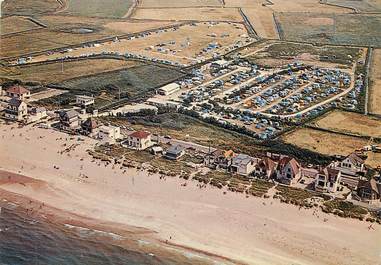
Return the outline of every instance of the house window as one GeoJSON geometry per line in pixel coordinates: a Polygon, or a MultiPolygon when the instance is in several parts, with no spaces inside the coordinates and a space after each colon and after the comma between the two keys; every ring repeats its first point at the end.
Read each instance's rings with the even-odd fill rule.
{"type": "Polygon", "coordinates": [[[335,185],[331,182],[330,185],[331,188],[335,185]]]}
{"type": "Polygon", "coordinates": [[[286,177],[290,179],[291,178],[291,174],[289,173],[287,173],[286,177]]]}

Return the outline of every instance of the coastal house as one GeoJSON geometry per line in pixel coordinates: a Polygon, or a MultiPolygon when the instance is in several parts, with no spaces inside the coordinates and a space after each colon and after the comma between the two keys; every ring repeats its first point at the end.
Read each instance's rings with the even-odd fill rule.
{"type": "Polygon", "coordinates": [[[340,184],[341,177],[341,173],[339,170],[327,167],[322,170],[319,171],[316,177],[315,182],[315,190],[319,192],[325,192],[334,193],[339,190],[338,189],[340,184]]]}
{"type": "Polygon", "coordinates": [[[30,91],[24,87],[19,85],[14,85],[6,90],[6,94],[7,96],[12,98],[16,98],[23,101],[30,98],[30,91]]]}
{"type": "Polygon", "coordinates": [[[381,196],[381,183],[377,183],[377,181],[373,178],[369,180],[359,180],[356,192],[357,194],[361,199],[363,201],[370,203],[372,203],[380,200],[381,196]]]}
{"type": "Polygon", "coordinates": [[[99,126],[95,119],[90,117],[89,118],[82,122],[81,124],[81,128],[82,134],[92,137],[98,134],[99,129],[98,131],[99,126]]]}
{"type": "Polygon", "coordinates": [[[63,130],[70,131],[78,129],[80,127],[80,123],[79,114],[78,112],[72,109],[73,110],[67,110],[61,111],[59,112],[60,128],[63,130]]]}
{"type": "Polygon", "coordinates": [[[227,169],[231,166],[233,157],[235,156],[235,153],[231,150],[226,150],[228,151],[223,150],[219,150],[217,149],[204,157],[204,164],[209,167],[215,169],[227,169]]]}
{"type": "Polygon", "coordinates": [[[231,172],[234,173],[245,176],[248,176],[255,171],[255,167],[258,161],[258,159],[257,159],[245,154],[238,154],[237,156],[233,157],[232,162],[230,168],[231,172]]]}
{"type": "Polygon", "coordinates": [[[269,179],[273,177],[275,173],[276,165],[277,165],[276,162],[269,157],[265,157],[265,158],[258,160],[260,161],[256,164],[254,173],[256,177],[264,178],[265,179],[269,179]]]}
{"type": "Polygon", "coordinates": [[[10,100],[9,101],[5,110],[5,118],[8,119],[16,121],[20,121],[24,120],[28,113],[27,106],[27,104],[21,100],[15,97],[10,100]]]}
{"type": "Polygon", "coordinates": [[[285,156],[280,159],[276,168],[276,180],[284,184],[291,185],[295,184],[301,176],[301,165],[294,158],[286,156],[285,156]]]}
{"type": "Polygon", "coordinates": [[[355,153],[352,153],[340,161],[335,161],[331,163],[330,167],[338,170],[341,171],[341,182],[345,185],[346,185],[350,188],[355,189],[357,186],[360,177],[364,175],[366,171],[365,164],[365,160],[359,155],[355,153]]]}
{"type": "Polygon", "coordinates": [[[116,142],[116,140],[121,139],[121,136],[120,127],[114,126],[108,126],[102,125],[104,126],[100,126],[98,132],[98,139],[99,139],[104,142],[112,144],[116,142]]]}
{"type": "Polygon", "coordinates": [[[177,160],[181,158],[185,153],[185,148],[179,145],[171,145],[165,152],[164,157],[170,160],[177,160]]]}
{"type": "Polygon", "coordinates": [[[80,107],[85,108],[89,106],[94,105],[95,102],[94,97],[83,95],[77,95],[76,98],[76,105],[80,107]]]}
{"type": "Polygon", "coordinates": [[[48,117],[46,109],[43,107],[33,107],[28,110],[28,121],[26,122],[34,122],[42,119],[48,117]]]}
{"type": "Polygon", "coordinates": [[[153,144],[152,140],[151,139],[152,135],[150,132],[144,131],[136,131],[128,135],[126,140],[122,143],[122,146],[133,149],[140,150],[144,150],[152,146],[153,144]]]}

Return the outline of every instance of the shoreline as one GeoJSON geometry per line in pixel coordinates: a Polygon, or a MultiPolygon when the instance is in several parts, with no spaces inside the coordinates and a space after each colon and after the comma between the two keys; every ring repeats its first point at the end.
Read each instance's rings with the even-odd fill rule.
{"type": "MultiPolygon", "coordinates": [[[[119,246],[125,249],[135,251],[142,254],[162,257],[175,255],[179,260],[188,259],[195,263],[202,262],[201,264],[212,264],[219,262],[218,264],[243,264],[225,257],[180,245],[176,244],[167,243],[159,238],[157,238],[156,232],[140,227],[133,227],[128,225],[117,223],[111,223],[74,214],[29,198],[25,196],[4,190],[0,188],[0,210],[6,210],[17,211],[18,214],[26,215],[36,221],[48,223],[55,226],[70,232],[78,233],[82,231],[92,232],[95,234],[90,237],[96,238],[110,244],[119,246]],[[192,260],[189,256],[196,257],[192,260]]],[[[0,178],[5,175],[21,176],[11,172],[0,171],[0,178]]],[[[29,177],[22,176],[25,180],[29,177]]]]}
{"type": "Polygon", "coordinates": [[[81,145],[75,145],[79,139],[59,132],[28,126],[22,128],[6,125],[0,125],[0,169],[26,175],[39,183],[28,182],[23,185],[15,183],[0,183],[0,189],[43,202],[48,205],[59,205],[60,210],[107,223],[121,224],[155,231],[155,238],[174,246],[182,246],[186,249],[198,249],[216,256],[226,257],[231,260],[248,264],[274,265],[293,264],[307,265],[338,264],[369,264],[379,262],[379,255],[381,248],[381,226],[375,226],[375,231],[369,231],[367,223],[352,219],[346,219],[319,212],[317,217],[312,209],[299,209],[292,205],[283,204],[276,200],[253,197],[247,198],[242,194],[230,192],[224,193],[216,187],[199,188],[197,182],[173,177],[162,178],[158,175],[135,169],[121,169],[120,165],[110,164],[94,160],[86,151],[95,147],[96,141],[81,137],[81,145]],[[71,146],[76,146],[68,152],[61,152],[71,146]]]}

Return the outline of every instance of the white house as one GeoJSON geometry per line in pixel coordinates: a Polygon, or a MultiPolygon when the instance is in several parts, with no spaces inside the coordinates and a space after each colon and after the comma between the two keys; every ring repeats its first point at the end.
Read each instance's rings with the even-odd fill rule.
{"type": "Polygon", "coordinates": [[[32,107],[28,113],[29,113],[28,118],[28,122],[34,122],[47,117],[47,112],[45,108],[43,107],[32,107]]]}
{"type": "Polygon", "coordinates": [[[104,125],[99,127],[98,136],[99,139],[105,142],[111,143],[115,143],[115,141],[121,138],[121,135],[120,128],[116,126],[104,126],[104,125]]]}
{"type": "Polygon", "coordinates": [[[7,106],[5,110],[5,118],[8,119],[17,121],[21,121],[26,117],[28,113],[27,108],[27,104],[21,100],[17,98],[14,97],[9,101],[7,106]]]}
{"type": "Polygon", "coordinates": [[[352,153],[346,157],[341,161],[336,161],[332,163],[329,167],[336,169],[340,171],[341,171],[341,182],[346,185],[353,189],[356,188],[361,175],[365,174],[366,170],[365,165],[365,160],[355,153],[352,153]]]}
{"type": "Polygon", "coordinates": [[[76,105],[80,106],[81,107],[86,107],[92,105],[94,105],[95,99],[94,101],[94,97],[83,95],[77,95],[76,98],[76,105]]]}
{"type": "Polygon", "coordinates": [[[331,168],[328,167],[324,169],[319,171],[316,177],[315,182],[315,190],[319,192],[328,192],[333,193],[337,191],[340,184],[341,176],[341,172],[338,170],[331,168]]]}
{"type": "Polygon", "coordinates": [[[157,88],[157,93],[161,95],[169,95],[179,90],[180,90],[180,85],[176,83],[171,83],[169,84],[164,86],[158,89],[157,88]]]}
{"type": "Polygon", "coordinates": [[[122,144],[122,146],[133,149],[140,150],[144,150],[147,148],[151,147],[153,145],[153,141],[152,143],[151,138],[152,134],[146,131],[136,131],[132,133],[131,133],[127,138],[122,144]]]}
{"type": "Polygon", "coordinates": [[[236,173],[240,175],[247,176],[254,172],[258,161],[258,159],[252,157],[245,154],[238,154],[238,155],[232,158],[231,166],[230,168],[232,173],[236,173]]]}

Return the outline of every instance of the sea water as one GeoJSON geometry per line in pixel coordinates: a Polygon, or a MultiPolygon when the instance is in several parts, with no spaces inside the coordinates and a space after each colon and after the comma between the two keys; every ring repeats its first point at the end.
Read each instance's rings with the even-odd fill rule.
{"type": "MultiPolygon", "coordinates": [[[[8,207],[2,207],[0,214],[0,265],[109,265],[114,265],[175,264],[193,264],[192,260],[185,258],[182,260],[174,259],[169,256],[161,257],[148,253],[143,253],[129,250],[111,243],[113,240],[99,240],[91,234],[102,232],[85,228],[74,227],[69,225],[57,225],[43,219],[34,219],[24,212],[8,207]]],[[[114,234],[109,235],[115,240],[119,240],[118,235],[114,234]]]]}

